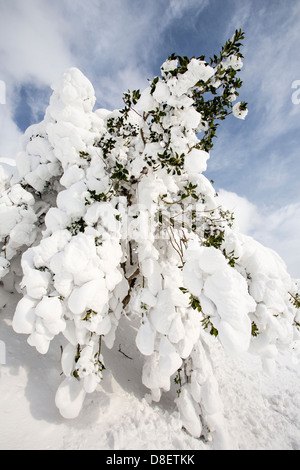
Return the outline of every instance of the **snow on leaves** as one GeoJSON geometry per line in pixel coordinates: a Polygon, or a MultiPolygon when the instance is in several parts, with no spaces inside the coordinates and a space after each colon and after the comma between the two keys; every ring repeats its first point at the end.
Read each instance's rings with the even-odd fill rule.
{"type": "Polygon", "coordinates": [[[93,110],[95,99],[93,87],[80,71],[74,68],[69,69],[55,86],[44,120],[26,131],[23,141],[23,151],[17,158],[19,176],[17,180],[0,180],[3,190],[0,201],[0,275],[5,283],[12,262],[21,255],[22,279],[20,285],[24,295],[17,307],[13,322],[15,331],[29,335],[27,342],[43,354],[47,353],[51,339],[62,333],[68,342],[62,354],[62,369],[65,377],[56,394],[56,404],[64,418],[75,418],[80,413],[86,393],[92,393],[102,380],[105,363],[100,346],[113,347],[118,322],[123,314],[139,319],[140,323],[135,342],[145,360],[142,376],[143,383],[150,389],[152,400],[159,401],[162,391],[169,391],[175,378],[178,394],[177,403],[184,427],[195,437],[213,435],[219,448],[228,446],[228,437],[210,352],[218,339],[228,353],[237,354],[246,350],[261,355],[265,367],[270,369],[279,347],[288,347],[299,337],[296,304],[299,295],[279,256],[236,230],[233,215],[221,206],[212,185],[204,175],[218,122],[232,113],[240,119],[246,116],[246,103],[234,105],[241,83],[236,76],[242,65],[240,49],[241,31],[237,31],[220,53],[207,63],[204,57],[194,58],[171,56],[161,67],[161,77],[156,77],[143,92],[136,90],[124,94],[125,108],[115,111],[93,110]]]}

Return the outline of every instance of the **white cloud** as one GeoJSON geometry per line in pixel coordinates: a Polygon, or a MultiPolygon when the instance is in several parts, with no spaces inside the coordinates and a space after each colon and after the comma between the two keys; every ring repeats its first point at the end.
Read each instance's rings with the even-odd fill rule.
{"type": "Polygon", "coordinates": [[[233,193],[221,189],[219,192],[220,201],[228,210],[233,211],[240,230],[243,233],[251,236],[264,245],[276,251],[286,263],[289,273],[295,278],[300,279],[300,253],[299,244],[300,222],[300,203],[289,204],[279,209],[275,209],[271,207],[258,207],[250,202],[245,198],[233,193]]]}
{"type": "MultiPolygon", "coordinates": [[[[51,85],[68,66],[77,66],[89,78],[95,88],[96,95],[103,106],[111,107],[120,106],[123,92],[133,88],[147,87],[147,78],[152,78],[153,72],[151,66],[160,53],[159,45],[163,34],[173,21],[184,17],[187,12],[191,21],[191,12],[198,14],[208,4],[210,0],[157,0],[153,2],[141,2],[137,0],[87,0],[83,2],[79,0],[54,0],[50,2],[46,0],[8,1],[0,0],[1,11],[0,26],[0,79],[10,82],[11,87],[33,82],[37,87],[51,85]]],[[[36,106],[31,102],[34,112],[36,106]]]]}
{"type": "Polygon", "coordinates": [[[269,206],[274,203],[274,210],[299,200],[299,183],[296,175],[299,173],[300,123],[300,105],[292,102],[293,92],[292,84],[300,79],[299,70],[300,56],[299,40],[300,22],[300,2],[263,1],[255,0],[248,2],[233,0],[232,18],[226,27],[226,38],[231,36],[233,30],[241,27],[246,34],[242,51],[244,55],[244,66],[240,74],[243,83],[239,99],[248,102],[249,113],[245,121],[240,123],[230,118],[220,126],[209,168],[212,177],[221,187],[246,195],[249,200],[269,206]]]}
{"type": "Polygon", "coordinates": [[[2,66],[1,71],[5,80],[12,80],[18,83],[32,80],[39,83],[48,85],[68,66],[72,64],[72,56],[64,40],[62,32],[65,26],[65,22],[55,7],[55,2],[47,2],[39,0],[27,0],[27,2],[16,0],[5,1],[1,0],[0,41],[1,45],[0,54],[2,66]]]}
{"type": "Polygon", "coordinates": [[[12,118],[10,108],[6,105],[0,105],[0,158],[2,157],[14,159],[17,153],[21,148],[21,133],[12,118]]]}
{"type": "MultiPolygon", "coordinates": [[[[0,156],[14,156],[20,148],[18,145],[20,133],[14,121],[14,113],[17,107],[22,105],[18,91],[22,85],[33,85],[37,91],[48,87],[70,66],[76,66],[82,69],[94,85],[99,98],[104,97],[106,106],[121,105],[122,92],[128,89],[132,84],[141,85],[141,74],[135,58],[135,52],[139,46],[139,37],[145,45],[147,33],[151,37],[147,24],[149,8],[142,8],[141,14],[135,15],[138,21],[132,22],[130,9],[127,2],[116,1],[88,0],[84,2],[75,0],[69,1],[54,0],[50,3],[46,0],[9,0],[11,1],[0,0],[0,80],[7,85],[6,104],[1,103],[0,156]]],[[[27,106],[30,106],[33,118],[46,109],[47,103],[36,93],[36,99],[27,99],[27,106]]]]}
{"type": "Polygon", "coordinates": [[[175,19],[182,18],[186,13],[188,11],[194,10],[195,17],[197,15],[205,8],[209,5],[209,0],[170,0],[168,8],[166,14],[169,21],[175,19]]]}
{"type": "MultiPolygon", "coordinates": [[[[174,20],[182,18],[186,12],[200,12],[207,4],[209,0],[184,0],[180,2],[172,0],[157,0],[153,2],[141,2],[137,0],[87,0],[83,2],[79,0],[54,0],[50,2],[46,0],[12,0],[8,1],[0,0],[0,78],[7,86],[10,95],[5,107],[6,133],[1,132],[0,154],[11,154],[16,147],[13,143],[18,131],[13,121],[14,111],[20,103],[17,93],[21,85],[34,85],[35,89],[44,89],[49,86],[70,66],[78,66],[91,81],[95,89],[99,105],[111,108],[122,106],[122,94],[129,88],[146,88],[148,78],[152,78],[153,73],[152,66],[161,51],[159,45],[164,32],[174,20]],[[9,137],[5,143],[5,134],[9,137]]],[[[36,117],[48,103],[27,99],[27,105],[31,106],[32,116],[36,117]]]]}
{"type": "MultiPolygon", "coordinates": [[[[32,84],[36,87],[49,87],[64,70],[72,64],[72,55],[64,41],[64,19],[59,14],[54,2],[46,2],[42,0],[29,0],[25,1],[15,0],[6,1],[0,0],[1,13],[0,18],[0,79],[5,82],[7,91],[6,104],[1,106],[0,111],[1,124],[0,133],[0,156],[14,158],[21,148],[20,143],[21,134],[14,120],[15,109],[20,104],[18,90],[22,84],[32,84]]],[[[26,103],[32,106],[33,115],[41,108],[46,107],[47,103],[41,103],[38,107],[35,99],[30,103],[26,103]]]]}
{"type": "Polygon", "coordinates": [[[130,65],[129,65],[115,72],[114,76],[105,76],[101,78],[101,82],[95,86],[95,92],[97,99],[97,103],[101,107],[106,107],[110,109],[123,107],[124,105],[122,99],[123,93],[129,89],[145,89],[148,85],[146,78],[147,75],[141,70],[130,65]]]}
{"type": "Polygon", "coordinates": [[[233,192],[231,192],[221,189],[218,193],[222,205],[232,212],[234,212],[235,219],[238,223],[239,228],[242,233],[248,234],[252,232],[261,222],[261,217],[258,210],[256,206],[245,198],[240,196],[233,192]]]}
{"type": "Polygon", "coordinates": [[[250,2],[244,3],[236,2],[237,8],[232,21],[244,28],[246,33],[243,52],[245,56],[244,67],[241,74],[244,81],[243,94],[251,95],[252,112],[255,113],[257,129],[262,129],[263,124],[263,132],[257,132],[256,146],[264,147],[266,143],[292,129],[299,128],[299,122],[293,118],[294,108],[292,101],[292,84],[295,80],[300,79],[299,72],[300,50],[298,46],[300,22],[300,2],[290,2],[287,9],[287,2],[276,3],[273,8],[272,2],[261,2],[259,6],[250,2]]]}
{"type": "Polygon", "coordinates": [[[291,274],[296,278],[300,279],[300,253],[299,244],[300,222],[300,203],[293,203],[273,211],[268,209],[263,211],[262,216],[264,221],[256,229],[253,234],[254,237],[267,246],[269,246],[279,253],[280,255],[285,261],[291,274]]]}
{"type": "Polygon", "coordinates": [[[100,0],[88,0],[84,2],[77,0],[64,0],[64,14],[68,16],[69,22],[71,26],[65,35],[77,66],[86,74],[93,84],[99,101],[104,100],[104,104],[114,106],[120,103],[123,92],[135,88],[145,88],[147,84],[147,78],[151,78],[159,70],[153,71],[153,65],[161,53],[161,43],[164,33],[175,20],[188,18],[190,22],[208,4],[210,0],[158,0],[150,2],[142,2],[138,0],[116,0],[112,1],[100,0]]]}

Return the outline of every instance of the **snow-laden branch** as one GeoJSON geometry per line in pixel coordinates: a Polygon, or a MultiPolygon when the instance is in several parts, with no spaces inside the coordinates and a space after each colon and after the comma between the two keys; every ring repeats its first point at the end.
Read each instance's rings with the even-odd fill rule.
{"type": "Polygon", "coordinates": [[[142,93],[138,90],[124,94],[124,109],[111,112],[101,109],[93,111],[95,100],[93,87],[77,68],[69,68],[54,88],[44,120],[26,131],[23,141],[23,150],[17,159],[19,178],[0,181],[3,187],[0,199],[0,276],[4,282],[21,271],[20,291],[24,294],[17,307],[13,321],[14,331],[28,335],[28,343],[45,355],[54,336],[62,334],[68,343],[62,353],[62,367],[65,377],[56,394],[56,403],[63,417],[74,418],[80,413],[86,395],[97,389],[105,375],[105,360],[101,346],[113,347],[118,323],[123,314],[140,320],[135,343],[145,359],[142,376],[143,384],[150,389],[152,400],[159,401],[162,392],[168,392],[175,380],[178,396],[176,400],[184,428],[194,436],[207,438],[210,433],[219,449],[230,445],[211,356],[217,340],[229,354],[236,355],[248,351],[261,356],[265,368],[272,369],[278,349],[291,346],[298,337],[300,320],[295,300],[299,294],[282,261],[276,254],[238,231],[232,214],[221,206],[212,185],[204,175],[218,122],[233,113],[237,118],[246,117],[246,103],[233,104],[242,83],[236,76],[242,65],[240,50],[241,31],[237,31],[231,41],[227,42],[220,55],[206,62],[204,57],[190,59],[173,55],[161,67],[161,77],[156,77],[142,93]]]}

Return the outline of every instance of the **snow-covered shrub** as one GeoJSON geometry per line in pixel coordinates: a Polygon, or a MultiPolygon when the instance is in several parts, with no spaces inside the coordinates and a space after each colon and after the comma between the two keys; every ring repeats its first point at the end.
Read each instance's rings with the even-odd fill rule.
{"type": "Polygon", "coordinates": [[[246,115],[246,102],[234,104],[242,83],[236,74],[242,66],[241,43],[243,32],[237,31],[214,59],[178,57],[173,54],[161,67],[161,77],[156,77],[143,92],[136,90],[124,94],[125,108],[111,112],[101,109],[93,111],[95,100],[93,87],[78,69],[70,68],[53,88],[53,94],[43,122],[28,129],[24,137],[24,151],[18,156],[19,182],[5,186],[0,202],[2,254],[0,260],[1,276],[6,276],[11,259],[24,251],[21,261],[23,297],[18,304],[13,321],[15,332],[29,334],[28,343],[45,355],[54,336],[63,334],[68,343],[62,354],[62,367],[65,377],[56,393],[56,403],[63,417],[73,418],[79,415],[86,393],[92,393],[101,381],[106,359],[102,356],[102,342],[112,349],[118,323],[123,313],[141,319],[135,343],[145,359],[142,378],[154,401],[159,401],[163,391],[169,391],[173,381],[177,386],[177,403],[184,427],[195,437],[212,435],[218,448],[228,446],[228,436],[210,350],[218,339],[227,352],[235,355],[247,351],[261,355],[265,368],[272,369],[278,349],[291,346],[299,336],[298,292],[282,261],[275,253],[240,233],[231,213],[221,206],[214,188],[204,175],[218,124],[230,114],[243,119],[246,115]]]}

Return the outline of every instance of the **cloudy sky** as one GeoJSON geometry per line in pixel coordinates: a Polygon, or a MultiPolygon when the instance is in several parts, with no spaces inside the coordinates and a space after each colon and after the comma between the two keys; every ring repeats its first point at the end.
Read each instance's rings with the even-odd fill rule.
{"type": "Polygon", "coordinates": [[[300,0],[51,0],[0,0],[0,158],[14,158],[20,147],[19,138],[30,124],[42,120],[51,92],[50,85],[70,66],[77,66],[90,79],[96,91],[97,107],[114,109],[122,106],[121,98],[124,90],[147,87],[147,79],[159,74],[159,66],[172,52],[189,56],[204,55],[208,58],[219,51],[224,42],[231,37],[236,29],[242,28],[246,35],[243,48],[244,64],[241,76],[244,83],[239,99],[248,102],[249,113],[245,121],[230,118],[220,126],[216,143],[211,155],[207,176],[215,181],[215,186],[230,209],[235,209],[240,222],[241,229],[277,251],[284,258],[292,275],[300,279],[300,184],[300,0]]]}

